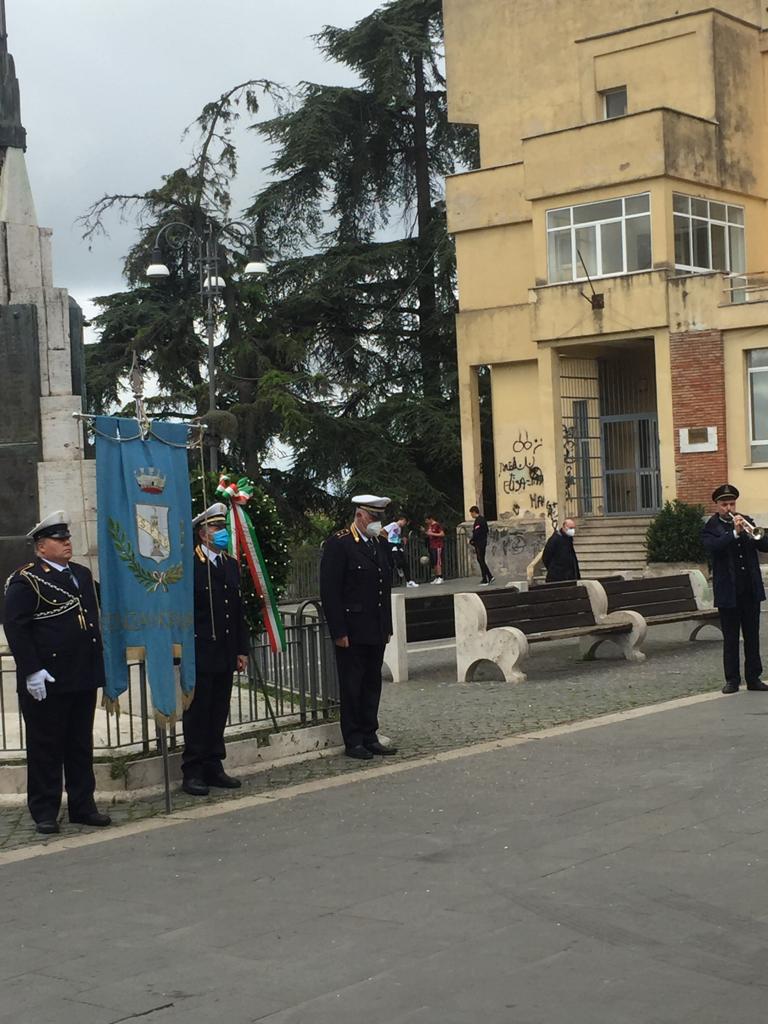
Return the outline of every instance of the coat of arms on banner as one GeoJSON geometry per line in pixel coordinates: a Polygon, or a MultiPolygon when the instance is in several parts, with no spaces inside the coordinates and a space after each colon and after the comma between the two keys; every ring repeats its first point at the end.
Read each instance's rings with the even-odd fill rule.
{"type": "Polygon", "coordinates": [[[135,508],[139,550],[140,554],[159,563],[170,557],[171,545],[168,527],[168,518],[169,508],[165,506],[160,506],[137,504],[135,508]]]}
{"type": "MultiPolygon", "coordinates": [[[[119,558],[126,563],[129,569],[138,582],[149,592],[168,591],[169,586],[182,580],[184,575],[182,563],[172,565],[168,569],[151,571],[147,569],[140,563],[124,528],[116,519],[108,518],[108,530],[119,558]]],[[[139,542],[139,553],[158,562],[168,557],[170,553],[170,541],[168,533],[168,509],[161,506],[150,506],[136,505],[135,512],[139,542]],[[144,515],[147,511],[151,513],[165,512],[161,525],[161,517],[157,515],[146,520],[144,515]],[[160,557],[150,552],[163,550],[165,554],[160,557]]]]}

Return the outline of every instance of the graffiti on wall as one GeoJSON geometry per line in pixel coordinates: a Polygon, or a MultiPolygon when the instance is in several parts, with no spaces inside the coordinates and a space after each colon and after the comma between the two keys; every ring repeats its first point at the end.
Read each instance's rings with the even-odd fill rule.
{"type": "Polygon", "coordinates": [[[576,431],[575,426],[567,424],[563,424],[563,457],[565,473],[564,486],[564,493],[567,502],[574,496],[574,492],[576,480],[574,472],[574,468],[577,460],[576,437],[576,431]]]}
{"type": "Polygon", "coordinates": [[[544,485],[544,474],[538,463],[538,453],[543,444],[539,437],[531,437],[528,431],[519,430],[517,438],[512,444],[511,458],[499,463],[499,476],[503,492],[508,495],[529,495],[544,485]]]}

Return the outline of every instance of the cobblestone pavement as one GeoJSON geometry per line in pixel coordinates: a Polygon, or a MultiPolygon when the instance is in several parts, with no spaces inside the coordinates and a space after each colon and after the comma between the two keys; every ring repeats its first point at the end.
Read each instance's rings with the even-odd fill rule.
{"type": "MultiPolygon", "coordinates": [[[[452,649],[427,650],[412,657],[411,683],[385,685],[380,714],[382,732],[399,747],[399,759],[416,758],[465,745],[717,689],[721,686],[721,645],[719,633],[708,628],[695,643],[687,643],[676,626],[653,629],[645,646],[647,660],[638,666],[618,660],[605,643],[596,662],[581,661],[578,642],[566,641],[536,645],[527,664],[528,682],[515,686],[489,678],[470,684],[456,684],[452,649]]],[[[229,800],[342,773],[361,772],[381,761],[361,763],[336,754],[277,766],[244,779],[241,791],[225,791],[202,800],[175,790],[172,803],[176,810],[207,801],[229,800]]],[[[62,835],[46,839],[35,835],[26,808],[0,809],[0,849],[9,849],[31,843],[54,842],[85,829],[62,822],[62,835]]],[[[109,810],[116,824],[164,813],[162,797],[115,805],[109,810]]],[[[765,699],[768,711],[768,694],[739,694],[732,699],[765,699]]]]}

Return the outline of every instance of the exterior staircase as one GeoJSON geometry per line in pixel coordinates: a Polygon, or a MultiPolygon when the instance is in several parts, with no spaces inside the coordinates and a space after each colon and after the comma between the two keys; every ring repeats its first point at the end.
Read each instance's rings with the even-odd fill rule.
{"type": "Polygon", "coordinates": [[[631,578],[641,576],[646,568],[646,533],[652,517],[647,516],[603,517],[576,519],[575,547],[582,577],[591,578],[621,574],[631,578]]]}

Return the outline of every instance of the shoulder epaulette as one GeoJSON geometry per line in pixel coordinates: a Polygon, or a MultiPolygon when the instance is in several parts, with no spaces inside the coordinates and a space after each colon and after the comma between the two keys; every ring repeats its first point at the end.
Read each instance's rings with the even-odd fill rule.
{"type": "Polygon", "coordinates": [[[11,583],[15,578],[24,577],[27,571],[35,565],[34,561],[23,565],[14,570],[7,578],[4,585],[4,592],[6,591],[11,583]]]}
{"type": "Polygon", "coordinates": [[[351,534],[350,528],[344,528],[334,534],[334,537],[340,538],[351,534]]]}

